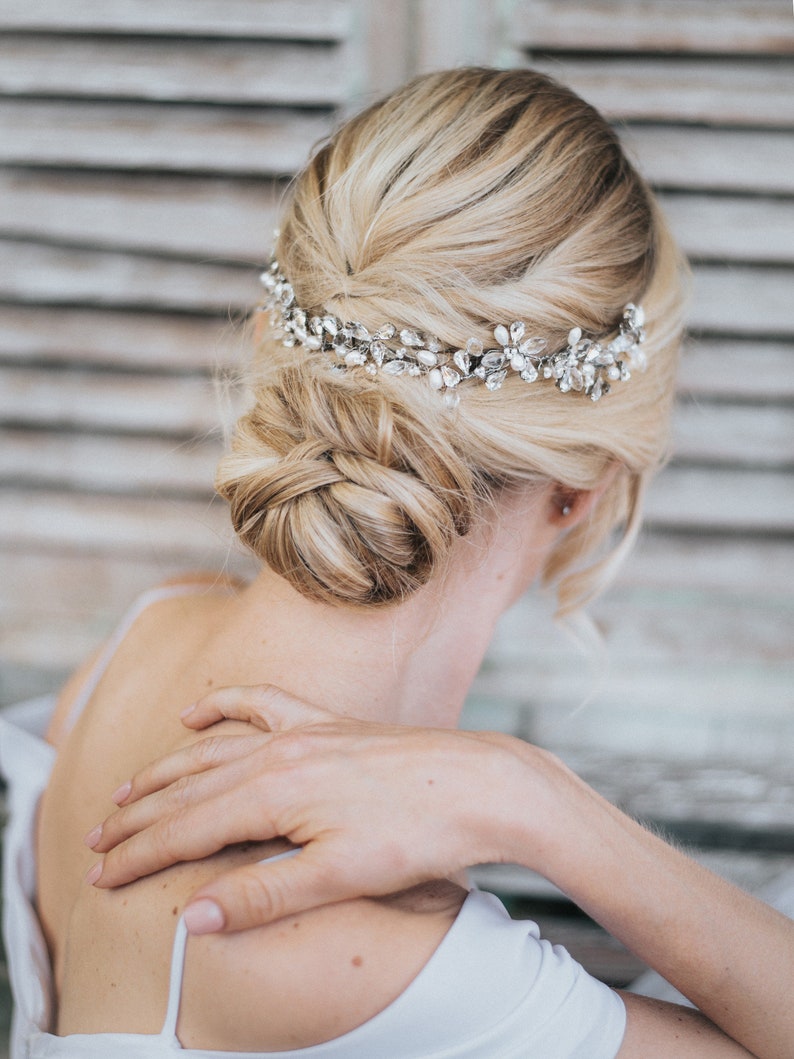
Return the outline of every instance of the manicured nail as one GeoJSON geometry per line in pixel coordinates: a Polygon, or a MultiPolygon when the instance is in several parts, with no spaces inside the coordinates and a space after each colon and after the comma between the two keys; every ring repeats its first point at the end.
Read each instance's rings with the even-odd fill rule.
{"type": "Polygon", "coordinates": [[[187,907],[184,914],[184,919],[188,932],[195,935],[205,934],[219,931],[223,928],[225,921],[221,908],[212,900],[204,898],[194,902],[187,907]]]}
{"type": "Polygon", "coordinates": [[[197,703],[193,703],[184,709],[180,714],[180,718],[184,719],[190,715],[196,708],[197,703]]]}
{"type": "Polygon", "coordinates": [[[102,835],[103,828],[101,824],[93,828],[84,838],[84,844],[93,850],[99,842],[102,835]]]}
{"type": "Polygon", "coordinates": [[[102,873],[102,869],[103,867],[102,862],[98,862],[90,868],[85,877],[85,882],[89,885],[94,885],[99,879],[102,873]]]}
{"type": "Polygon", "coordinates": [[[116,789],[111,796],[112,801],[117,805],[121,805],[127,798],[131,792],[132,788],[132,784],[131,781],[127,781],[116,789]]]}

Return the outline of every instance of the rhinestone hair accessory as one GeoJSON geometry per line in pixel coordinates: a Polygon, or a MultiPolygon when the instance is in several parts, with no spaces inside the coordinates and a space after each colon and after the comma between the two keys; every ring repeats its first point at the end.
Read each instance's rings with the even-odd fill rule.
{"type": "Polygon", "coordinates": [[[438,339],[422,332],[385,323],[373,332],[357,321],[344,322],[332,314],[310,315],[296,304],[294,290],[274,258],[260,279],[267,295],[258,310],[269,313],[273,335],[282,345],[324,354],[332,370],[345,371],[360,368],[374,377],[380,372],[392,376],[425,376],[431,388],[441,393],[449,407],[459,404],[459,385],[471,379],[484,384],[489,391],[497,391],[511,372],[530,385],[538,380],[553,380],[559,391],[581,393],[596,402],[608,393],[614,383],[628,381],[632,370],[646,370],[646,356],[641,347],[645,337],[643,309],[631,303],[625,306],[617,335],[604,345],[583,335],[582,327],[574,326],[569,333],[565,349],[546,353],[547,339],[528,335],[525,323],[518,321],[494,327],[495,347],[487,348],[477,338],[470,338],[463,349],[445,348],[438,339]]]}

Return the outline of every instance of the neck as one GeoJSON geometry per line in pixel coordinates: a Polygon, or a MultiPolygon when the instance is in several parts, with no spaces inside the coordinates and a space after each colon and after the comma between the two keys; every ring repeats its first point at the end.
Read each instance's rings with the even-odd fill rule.
{"type": "Polygon", "coordinates": [[[456,727],[468,690],[479,668],[502,610],[512,601],[494,589],[493,575],[480,572],[465,576],[451,574],[419,590],[401,604],[383,608],[343,608],[314,603],[301,596],[282,579],[265,568],[239,599],[238,618],[230,630],[237,653],[242,650],[252,682],[267,680],[304,699],[343,714],[369,720],[440,727],[456,727]]]}
{"type": "Polygon", "coordinates": [[[339,713],[366,720],[440,727],[456,727],[467,694],[482,661],[500,615],[534,579],[553,538],[543,529],[542,508],[516,507],[513,517],[458,541],[452,551],[447,575],[435,578],[400,604],[382,608],[333,607],[307,600],[271,571],[264,569],[238,600],[237,618],[227,629],[236,656],[244,658],[249,682],[272,682],[301,698],[339,713]]]}

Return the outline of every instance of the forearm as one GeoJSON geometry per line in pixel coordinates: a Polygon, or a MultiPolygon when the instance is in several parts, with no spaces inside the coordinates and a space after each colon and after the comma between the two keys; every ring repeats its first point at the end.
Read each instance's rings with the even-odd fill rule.
{"type": "Polygon", "coordinates": [[[541,871],[610,932],[678,988],[719,1027],[758,1056],[788,1058],[794,1055],[794,923],[706,870],[613,807],[553,758],[524,747],[515,750],[523,762],[523,827],[512,818],[506,830],[513,845],[509,858],[541,871]]]}

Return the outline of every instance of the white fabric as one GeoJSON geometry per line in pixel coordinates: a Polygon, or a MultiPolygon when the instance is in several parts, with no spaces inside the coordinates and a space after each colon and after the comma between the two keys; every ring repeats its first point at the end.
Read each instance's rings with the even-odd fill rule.
{"type": "MultiPolygon", "coordinates": [[[[282,1059],[527,1059],[615,1059],[625,1029],[625,1010],[619,995],[587,974],[564,949],[541,940],[535,923],[512,920],[496,897],[475,891],[468,896],[454,924],[429,962],[399,998],[368,1022],[340,1038],[313,1047],[285,1052],[239,1053],[182,1049],[176,1034],[186,936],[181,918],[175,936],[166,1023],[159,1035],[109,1033],[60,1037],[47,1032],[52,1014],[52,983],[47,951],[33,905],[35,890],[34,828],[37,803],[47,783],[55,755],[41,737],[55,701],[50,697],[8,708],[0,716],[0,772],[8,784],[9,821],[4,846],[4,931],[14,1006],[10,1059],[156,1059],[177,1054],[186,1059],[224,1059],[228,1057],[282,1059]]],[[[106,650],[97,668],[104,669],[111,655],[106,650]]],[[[124,632],[135,618],[123,622],[124,632]]]]}

